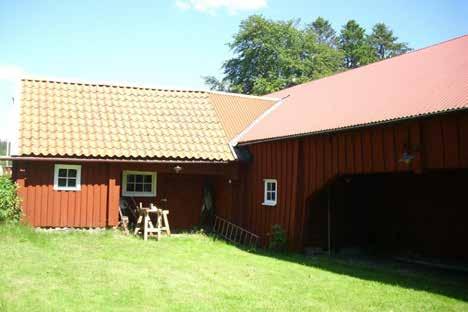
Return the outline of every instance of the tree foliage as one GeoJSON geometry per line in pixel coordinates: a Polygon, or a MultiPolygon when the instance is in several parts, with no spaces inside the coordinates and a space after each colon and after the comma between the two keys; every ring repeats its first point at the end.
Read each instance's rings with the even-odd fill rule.
{"type": "Polygon", "coordinates": [[[354,68],[371,63],[377,60],[374,52],[371,45],[367,39],[364,28],[359,25],[356,21],[350,20],[342,28],[339,40],[339,47],[344,53],[344,66],[347,68],[354,68]]]}
{"type": "Polygon", "coordinates": [[[394,36],[393,31],[387,27],[384,23],[378,23],[373,27],[371,35],[369,37],[369,41],[374,51],[376,56],[379,60],[403,54],[410,50],[407,43],[398,42],[398,37],[394,36]]]}
{"type": "Polygon", "coordinates": [[[329,21],[319,16],[315,21],[308,25],[307,30],[315,34],[318,43],[327,45],[332,48],[336,48],[338,40],[336,33],[329,21]]]}
{"type": "Polygon", "coordinates": [[[354,68],[379,60],[381,55],[385,58],[408,51],[407,45],[398,43],[392,32],[385,26],[384,31],[379,28],[374,27],[375,31],[369,37],[364,30],[354,19],[345,24],[338,35],[329,22],[320,16],[306,27],[302,28],[299,20],[277,21],[267,19],[259,15],[253,15],[241,22],[239,30],[228,45],[234,56],[222,64],[223,76],[220,80],[213,76],[204,77],[205,82],[212,90],[261,95],[271,93],[292,86],[333,74],[348,68],[354,68]]]}

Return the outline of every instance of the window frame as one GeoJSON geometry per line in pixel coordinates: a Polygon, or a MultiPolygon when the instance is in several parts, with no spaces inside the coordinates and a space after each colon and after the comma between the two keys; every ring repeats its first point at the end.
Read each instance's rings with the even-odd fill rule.
{"type": "MultiPolygon", "coordinates": [[[[53,189],[57,191],[80,191],[81,189],[81,165],[63,164],[55,164],[54,167],[54,185],[53,189]],[[74,169],[77,171],[76,178],[76,183],[75,187],[63,186],[59,186],[58,182],[59,178],[59,170],[61,169],[66,169],[67,171],[70,169],[74,169]]],[[[67,177],[67,185],[68,183],[68,175],[67,177]]]]}
{"type": "Polygon", "coordinates": [[[156,197],[157,193],[157,172],[145,171],[136,171],[124,170],[122,176],[122,196],[127,197],[156,197]],[[127,181],[128,175],[141,175],[148,176],[148,175],[152,176],[152,191],[150,192],[145,192],[127,191],[127,181]]]}
{"type": "Polygon", "coordinates": [[[278,184],[277,179],[273,179],[269,178],[270,179],[263,179],[264,185],[264,199],[262,205],[269,206],[276,206],[278,201],[278,184]],[[275,196],[275,200],[268,200],[267,197],[268,192],[274,192],[275,196]],[[270,183],[274,183],[275,184],[275,188],[274,191],[268,190],[268,184],[270,183]]]}

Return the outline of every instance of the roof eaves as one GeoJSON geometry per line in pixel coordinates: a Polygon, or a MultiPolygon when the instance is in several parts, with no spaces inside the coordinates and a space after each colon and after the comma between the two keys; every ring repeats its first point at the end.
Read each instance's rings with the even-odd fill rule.
{"type": "Polygon", "coordinates": [[[320,134],[324,134],[337,132],[356,129],[379,125],[384,125],[389,124],[395,122],[403,121],[420,118],[429,117],[437,115],[441,115],[453,112],[460,111],[468,111],[468,106],[464,107],[436,111],[428,113],[418,114],[377,121],[347,126],[335,128],[326,129],[322,130],[309,132],[299,133],[288,135],[259,139],[248,141],[241,141],[237,142],[237,146],[244,146],[275,141],[299,138],[320,134]]]}

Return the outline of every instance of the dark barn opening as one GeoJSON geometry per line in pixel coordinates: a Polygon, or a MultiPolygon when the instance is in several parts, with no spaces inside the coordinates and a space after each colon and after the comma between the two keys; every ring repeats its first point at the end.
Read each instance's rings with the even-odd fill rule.
{"type": "Polygon", "coordinates": [[[355,252],[383,256],[406,256],[448,260],[468,261],[468,228],[466,224],[468,217],[468,170],[462,170],[426,172],[422,174],[404,173],[342,176],[313,197],[309,204],[309,221],[306,239],[309,245],[319,246],[326,251],[330,245],[333,252],[355,252]]]}

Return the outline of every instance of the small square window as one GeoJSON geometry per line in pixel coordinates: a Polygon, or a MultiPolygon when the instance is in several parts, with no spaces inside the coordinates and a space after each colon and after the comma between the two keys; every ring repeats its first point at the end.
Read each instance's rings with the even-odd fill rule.
{"type": "Polygon", "coordinates": [[[79,191],[81,187],[81,167],[82,166],[78,165],[56,164],[54,168],[54,190],[67,191],[79,191]]]}

